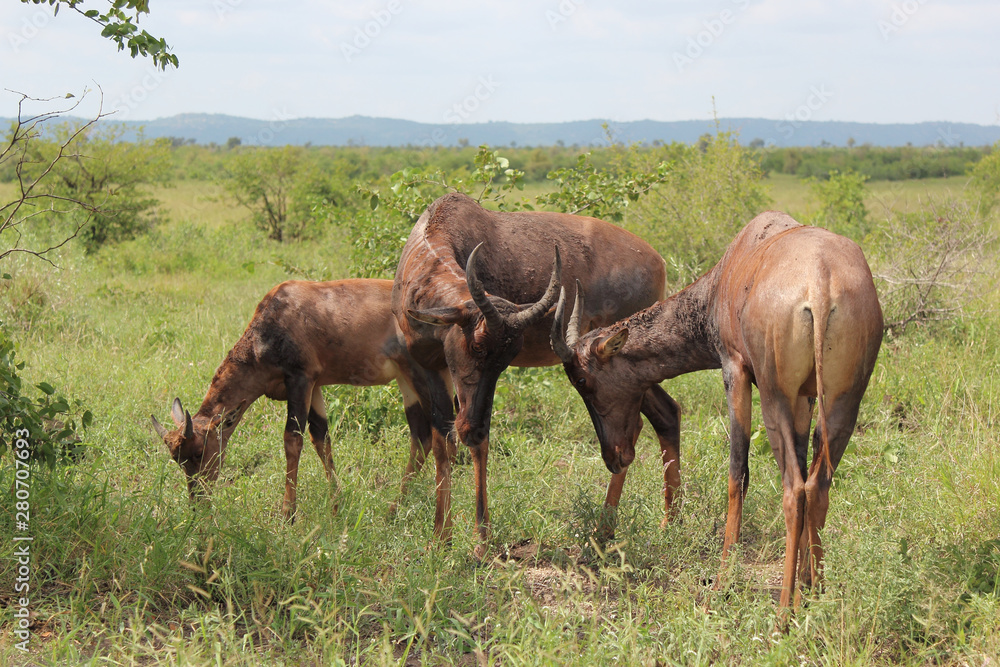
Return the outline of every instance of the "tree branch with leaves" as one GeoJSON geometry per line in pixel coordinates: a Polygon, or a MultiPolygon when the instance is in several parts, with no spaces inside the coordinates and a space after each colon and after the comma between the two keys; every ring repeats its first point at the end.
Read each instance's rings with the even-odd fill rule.
{"type": "Polygon", "coordinates": [[[116,43],[119,51],[128,49],[132,58],[139,56],[150,57],[155,66],[165,70],[168,65],[176,68],[179,64],[177,56],[171,52],[169,46],[164,39],[156,37],[138,27],[140,17],[149,13],[149,0],[109,0],[104,11],[85,7],[85,0],[21,0],[22,3],[39,5],[48,4],[54,8],[54,15],[58,15],[60,8],[65,7],[83,16],[102,27],[101,36],[116,43]]]}

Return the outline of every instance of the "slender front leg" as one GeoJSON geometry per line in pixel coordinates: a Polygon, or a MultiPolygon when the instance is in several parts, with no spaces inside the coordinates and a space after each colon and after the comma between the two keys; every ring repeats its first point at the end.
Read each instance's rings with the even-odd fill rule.
{"type": "Polygon", "coordinates": [[[655,430],[660,444],[664,481],[664,516],[660,528],[664,528],[671,519],[679,513],[676,502],[679,498],[681,484],[680,467],[680,407],[658,384],[646,391],[643,400],[641,410],[655,430]]]}
{"type": "Polygon", "coordinates": [[[595,531],[595,538],[600,544],[604,544],[614,539],[616,524],[616,514],[625,481],[628,468],[626,468],[619,473],[611,475],[607,489],[604,510],[595,531]]]}
{"type": "Polygon", "coordinates": [[[476,493],[476,527],[480,542],[474,549],[474,556],[477,560],[481,560],[485,557],[490,536],[490,529],[487,493],[487,464],[489,448],[489,438],[487,434],[477,445],[469,447],[472,458],[476,493]]]}
{"type": "Polygon", "coordinates": [[[293,523],[296,511],[298,466],[303,445],[303,433],[307,426],[307,415],[310,396],[312,388],[310,382],[302,377],[286,378],[288,414],[283,438],[286,458],[286,482],[282,513],[285,520],[293,523]]]}
{"type": "Polygon", "coordinates": [[[389,505],[389,514],[395,514],[399,503],[405,495],[409,484],[421,470],[428,454],[433,451],[433,444],[430,414],[421,404],[414,388],[405,377],[399,376],[396,381],[403,395],[405,415],[409,429],[410,443],[410,453],[400,485],[398,498],[389,505]]]}
{"type": "Polygon", "coordinates": [[[321,390],[321,386],[315,385],[312,390],[311,403],[308,415],[308,422],[310,438],[317,453],[324,467],[327,482],[332,484],[331,493],[331,512],[335,515],[338,509],[337,500],[340,490],[340,482],[336,475],[332,454],[332,445],[329,435],[329,425],[325,403],[321,390]]]}
{"type": "Polygon", "coordinates": [[[454,417],[452,400],[448,384],[441,374],[414,365],[412,369],[415,390],[425,403],[430,406],[431,449],[435,458],[436,470],[436,502],[434,526],[434,535],[444,541],[450,541],[452,523],[451,510],[451,465],[450,446],[448,440],[452,433],[454,417]]]}
{"type": "Polygon", "coordinates": [[[449,454],[449,447],[446,440],[447,436],[437,429],[432,429],[432,450],[435,458],[436,474],[435,498],[436,500],[434,526],[434,535],[444,542],[450,542],[452,535],[451,496],[451,458],[449,454]]]}
{"type": "Polygon", "coordinates": [[[323,465],[328,482],[334,480],[335,470],[332,457],[332,445],[329,435],[329,426],[326,408],[320,385],[315,385],[312,392],[310,409],[308,415],[308,422],[310,438],[317,453],[323,465]]]}

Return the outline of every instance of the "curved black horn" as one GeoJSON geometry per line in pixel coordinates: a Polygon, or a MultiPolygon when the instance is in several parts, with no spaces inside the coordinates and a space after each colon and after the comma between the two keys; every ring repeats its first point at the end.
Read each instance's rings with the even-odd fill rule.
{"type": "Polygon", "coordinates": [[[550,338],[550,342],[553,350],[563,363],[569,363],[573,357],[572,350],[579,338],[579,323],[583,300],[582,289],[579,280],[576,280],[577,292],[567,332],[563,334],[565,310],[565,289],[561,288],[550,338]]]}
{"type": "Polygon", "coordinates": [[[152,423],[155,430],[159,437],[164,438],[169,432],[164,426],[160,424],[155,415],[151,415],[152,423]]]}
{"type": "Polygon", "coordinates": [[[567,363],[571,362],[573,355],[572,349],[567,343],[566,339],[563,333],[563,322],[565,306],[565,288],[561,286],[559,299],[557,304],[553,323],[550,335],[550,343],[553,351],[563,363],[567,363]]]}
{"type": "Polygon", "coordinates": [[[511,325],[522,328],[533,325],[543,318],[548,311],[556,302],[559,297],[560,291],[561,269],[561,259],[559,249],[555,246],[555,256],[552,274],[546,290],[540,300],[528,308],[519,312],[511,318],[511,325]]]}
{"type": "Polygon", "coordinates": [[[500,330],[504,324],[504,320],[486,294],[482,284],[478,279],[475,267],[478,252],[483,247],[483,243],[479,243],[472,252],[467,260],[466,271],[467,285],[472,299],[483,315],[489,328],[493,330],[500,330]]]}
{"type": "Polygon", "coordinates": [[[579,338],[581,332],[580,323],[583,307],[584,294],[582,286],[578,278],[576,284],[577,289],[574,303],[574,307],[570,318],[566,335],[566,341],[569,346],[575,346],[579,338]]]}

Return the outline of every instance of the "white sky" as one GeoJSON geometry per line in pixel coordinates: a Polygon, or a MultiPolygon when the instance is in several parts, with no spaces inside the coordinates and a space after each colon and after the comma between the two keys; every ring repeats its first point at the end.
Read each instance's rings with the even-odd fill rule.
{"type": "MultiPolygon", "coordinates": [[[[155,0],[139,26],[168,41],[180,59],[180,69],[157,73],[148,59],[133,60],[100,35],[99,26],[68,10],[53,18],[50,6],[0,0],[0,87],[44,98],[101,86],[107,107],[120,109],[119,119],[145,120],[189,112],[223,113],[262,119],[364,115],[432,122],[552,122],[601,118],[614,121],[707,119],[712,115],[713,98],[718,117],[800,118],[869,122],[945,121],[1000,125],[1000,4],[994,0],[675,0],[671,1],[605,0],[367,0],[351,2],[236,0],[155,0]]],[[[14,116],[17,96],[0,91],[0,116],[14,116]]],[[[92,0],[83,7],[106,6],[92,0]]]]}

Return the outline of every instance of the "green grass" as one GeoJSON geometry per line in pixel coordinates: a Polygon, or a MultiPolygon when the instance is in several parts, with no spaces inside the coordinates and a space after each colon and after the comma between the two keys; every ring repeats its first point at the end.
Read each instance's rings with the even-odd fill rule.
{"type": "MultiPolygon", "coordinates": [[[[880,216],[889,210],[897,212],[913,212],[926,207],[928,201],[958,196],[963,192],[969,180],[966,176],[902,181],[868,181],[865,205],[873,216],[880,216]]],[[[807,183],[797,176],[786,174],[770,174],[764,182],[772,199],[774,209],[787,212],[801,221],[807,221],[816,213],[819,207],[807,183]]]]}
{"type": "MultiPolygon", "coordinates": [[[[212,505],[189,506],[183,476],[149,426],[150,412],[165,420],[174,395],[196,408],[216,366],[240,335],[261,295],[288,276],[346,276],[346,251],[338,234],[306,243],[280,245],[262,240],[212,185],[183,182],[158,194],[167,206],[166,223],[153,234],[85,258],[71,247],[58,258],[60,272],[19,257],[8,264],[21,296],[0,304],[0,314],[14,330],[27,381],[50,381],[91,408],[97,419],[85,438],[89,454],[77,465],[33,472],[31,502],[33,631],[29,658],[15,649],[9,631],[13,627],[12,495],[4,493],[0,569],[0,664],[276,664],[983,664],[1000,656],[1000,438],[1000,298],[996,295],[950,330],[917,333],[884,345],[851,446],[837,474],[824,538],[827,551],[826,590],[810,594],[785,634],[772,634],[784,533],[777,469],[768,450],[754,449],[743,536],[728,590],[714,594],[706,583],[718,573],[726,503],[727,439],[725,398],[717,371],[684,376],[665,385],[682,406],[683,519],[661,531],[662,496],[657,447],[648,427],[642,435],[621,503],[617,544],[597,554],[587,540],[597,522],[607,476],[585,408],[558,368],[508,370],[497,389],[489,476],[493,560],[479,566],[472,561],[474,502],[470,465],[455,467],[455,540],[447,547],[432,539],[433,473],[423,471],[393,520],[387,514],[409,449],[396,388],[327,388],[336,465],[343,489],[334,515],[318,457],[306,451],[300,472],[299,517],[292,527],[281,523],[284,405],[261,399],[249,412],[234,435],[212,505]]],[[[799,184],[772,176],[776,207],[809,211],[809,192],[799,184]]],[[[961,187],[950,180],[902,184],[893,206],[917,206],[922,190],[961,187]]],[[[4,455],[0,487],[11,488],[12,466],[4,455]]]]}

